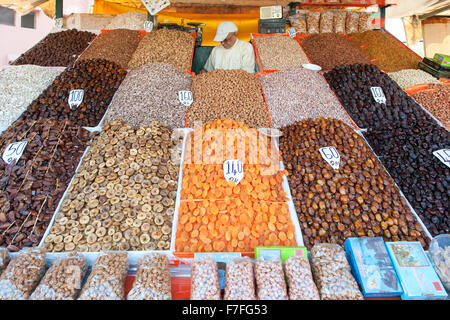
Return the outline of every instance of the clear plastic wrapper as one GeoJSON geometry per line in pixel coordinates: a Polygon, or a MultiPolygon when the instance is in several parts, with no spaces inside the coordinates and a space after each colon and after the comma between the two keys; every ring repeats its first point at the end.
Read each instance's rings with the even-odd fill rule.
{"type": "Polygon", "coordinates": [[[346,33],[349,34],[356,33],[358,32],[359,18],[359,13],[351,11],[348,11],[346,17],[346,33]]]}
{"type": "Polygon", "coordinates": [[[305,10],[296,10],[296,15],[293,17],[289,17],[290,22],[291,20],[291,24],[295,29],[297,34],[307,34],[307,18],[306,14],[307,14],[305,10]]]}
{"type": "Polygon", "coordinates": [[[92,270],[82,290],[78,300],[124,300],[124,284],[128,269],[128,257],[127,252],[111,252],[100,253],[92,267],[92,270]]]}
{"type": "Polygon", "coordinates": [[[139,259],[135,282],[127,297],[127,300],[172,300],[171,289],[171,281],[169,265],[169,261],[167,255],[159,253],[152,253],[139,259]]]}
{"type": "Polygon", "coordinates": [[[12,259],[0,277],[0,300],[27,300],[36,287],[45,271],[46,263],[44,250],[39,248],[29,248],[22,250],[18,256],[12,259]]]}
{"type": "Polygon", "coordinates": [[[358,287],[358,285],[351,273],[351,269],[346,257],[344,249],[337,244],[319,243],[320,244],[315,244],[311,250],[312,264],[312,269],[315,281],[319,290],[322,300],[362,300],[363,297],[358,287]]]}
{"type": "Polygon", "coordinates": [[[8,252],[8,250],[4,248],[0,248],[0,275],[1,275],[3,271],[7,266],[9,264],[10,260],[8,252]]]}
{"type": "Polygon", "coordinates": [[[435,270],[438,276],[442,282],[444,286],[449,293],[450,289],[450,234],[443,234],[439,235],[432,239],[428,252],[429,252],[435,270]]]}
{"type": "Polygon", "coordinates": [[[320,17],[320,13],[318,12],[307,12],[307,33],[310,34],[318,34],[320,30],[319,27],[320,17]]]}
{"type": "Polygon", "coordinates": [[[320,20],[320,33],[333,33],[333,29],[334,15],[333,11],[329,10],[325,10],[325,11],[321,13],[320,20]]]}
{"type": "Polygon", "coordinates": [[[333,32],[339,34],[345,34],[346,30],[346,22],[347,12],[345,11],[339,10],[335,10],[333,13],[333,32]]]}
{"type": "Polygon", "coordinates": [[[281,260],[277,259],[269,259],[262,257],[260,257],[255,260],[255,274],[257,289],[257,296],[259,300],[288,300],[287,289],[281,260]]]}
{"type": "Polygon", "coordinates": [[[300,256],[292,256],[285,260],[285,271],[288,283],[289,297],[290,300],[320,300],[320,296],[317,288],[314,282],[309,262],[307,258],[300,256]]]}
{"type": "Polygon", "coordinates": [[[252,261],[247,257],[239,258],[229,261],[226,265],[226,274],[225,285],[224,300],[256,300],[255,291],[254,276],[253,265],[252,261]]]}
{"type": "Polygon", "coordinates": [[[30,297],[30,300],[74,300],[78,294],[87,269],[87,263],[84,257],[75,252],[73,252],[68,254],[65,258],[54,261],[47,271],[36,289],[30,297]]]}
{"type": "Polygon", "coordinates": [[[215,260],[209,257],[202,257],[193,259],[191,266],[191,300],[220,300],[221,296],[220,291],[218,268],[217,264],[215,260]]]}
{"type": "Polygon", "coordinates": [[[370,26],[371,18],[371,14],[367,12],[359,12],[358,27],[358,32],[360,33],[365,32],[369,30],[371,30],[371,24],[370,26]]]}

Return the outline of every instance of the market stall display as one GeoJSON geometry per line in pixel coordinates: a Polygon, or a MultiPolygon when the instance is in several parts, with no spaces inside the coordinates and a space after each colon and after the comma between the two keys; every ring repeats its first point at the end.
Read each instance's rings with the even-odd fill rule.
{"type": "Polygon", "coordinates": [[[77,124],[82,126],[93,127],[98,125],[114,95],[119,86],[126,75],[126,71],[114,63],[104,60],[93,59],[76,62],[73,67],[68,68],[57,77],[50,86],[37,97],[27,108],[19,119],[24,120],[36,120],[41,117],[48,118],[55,118],[59,120],[69,119],[77,124]],[[69,99],[73,93],[72,90],[83,90],[81,102],[78,106],[69,104],[69,99]]]}
{"type": "Polygon", "coordinates": [[[126,12],[122,14],[119,14],[113,17],[109,23],[101,29],[111,30],[114,29],[119,29],[124,28],[122,29],[139,30],[144,30],[144,24],[147,20],[147,16],[145,13],[137,11],[129,11],[131,12],[126,12]]]}
{"type": "Polygon", "coordinates": [[[129,72],[113,98],[104,119],[102,124],[106,124],[116,120],[121,120],[133,126],[144,126],[148,125],[153,121],[157,121],[170,128],[182,128],[185,124],[187,109],[179,102],[178,92],[182,90],[190,90],[192,76],[175,67],[164,63],[149,63],[144,66],[134,69],[129,72]]]}
{"type": "Polygon", "coordinates": [[[425,84],[440,83],[439,80],[434,77],[428,73],[424,71],[417,69],[406,69],[395,72],[388,73],[389,77],[393,80],[403,89],[417,85],[421,84],[425,84]]]}
{"type": "Polygon", "coordinates": [[[50,33],[33,47],[18,58],[11,64],[18,65],[27,65],[27,64],[43,66],[48,66],[67,67],[72,65],[80,54],[87,48],[89,44],[96,36],[96,34],[89,32],[72,29],[54,33],[50,33]]]}
{"type": "Polygon", "coordinates": [[[387,240],[419,240],[425,248],[430,241],[414,216],[392,179],[360,135],[340,120],[330,119],[307,119],[282,128],[283,135],[280,139],[280,148],[286,169],[289,173],[288,178],[291,192],[301,226],[305,246],[310,249],[315,243],[326,242],[342,245],[348,237],[381,236],[387,240]],[[334,150],[327,151],[326,155],[333,154],[333,159],[338,165],[328,163],[319,149],[333,146],[334,150]]]}
{"type": "Polygon", "coordinates": [[[45,232],[62,197],[73,175],[89,139],[89,132],[68,121],[58,121],[51,119],[40,119],[38,120],[18,120],[0,135],[0,151],[8,156],[7,161],[11,160],[10,164],[6,163],[4,157],[0,162],[0,246],[6,247],[11,251],[18,251],[23,247],[37,246],[45,232]],[[16,155],[18,150],[23,152],[18,159],[16,155]]]}
{"type": "Polygon", "coordinates": [[[287,288],[284,276],[283,267],[281,260],[273,258],[274,259],[269,259],[264,257],[260,257],[255,260],[255,278],[257,291],[257,296],[259,300],[288,300],[287,288]]]}
{"type": "Polygon", "coordinates": [[[179,153],[175,148],[175,143],[171,139],[172,131],[154,121],[147,127],[132,127],[119,121],[115,121],[103,127],[102,131],[90,144],[90,149],[84,157],[75,177],[68,190],[48,235],[44,240],[46,250],[55,252],[76,250],[94,252],[112,250],[168,250],[170,246],[172,221],[177,190],[178,172],[178,165],[172,162],[172,154],[179,153]]]}
{"type": "Polygon", "coordinates": [[[247,257],[240,258],[234,259],[226,263],[225,287],[224,296],[224,300],[256,300],[255,289],[254,270],[253,262],[247,257]]]}
{"type": "Polygon", "coordinates": [[[293,124],[294,122],[302,119],[311,118],[330,117],[344,121],[349,126],[354,124],[332,92],[330,88],[324,79],[319,73],[305,69],[290,69],[264,75],[259,78],[261,83],[269,110],[272,127],[277,128],[293,124]]]}
{"type": "Polygon", "coordinates": [[[448,130],[450,129],[450,85],[444,85],[435,84],[428,86],[425,90],[414,93],[411,96],[434,116],[441,122],[444,127],[448,130]]]}
{"type": "Polygon", "coordinates": [[[218,69],[211,72],[199,75],[193,77],[191,89],[193,96],[193,104],[188,108],[187,127],[192,128],[197,120],[204,123],[218,119],[226,118],[237,121],[241,121],[251,127],[258,128],[262,127],[265,128],[269,127],[269,119],[267,109],[262,92],[261,84],[256,76],[243,70],[224,70],[218,69]]]}
{"type": "Polygon", "coordinates": [[[192,63],[195,40],[195,38],[192,34],[182,31],[163,28],[147,33],[140,42],[129,64],[129,69],[134,69],[143,66],[148,63],[154,63],[159,62],[172,65],[184,71],[189,71],[190,73],[192,63]]]}
{"type": "Polygon", "coordinates": [[[19,66],[12,66],[0,71],[0,133],[14,122],[18,118],[31,102],[35,99],[54,81],[55,77],[59,75],[61,71],[54,69],[31,65],[23,65],[19,66]]]}
{"type": "Polygon", "coordinates": [[[215,260],[209,257],[198,257],[193,260],[191,264],[191,300],[220,300],[221,296],[217,263],[215,260]]]}
{"type": "Polygon", "coordinates": [[[80,56],[77,61],[93,59],[104,59],[117,64],[122,68],[126,68],[141,39],[141,34],[137,31],[125,29],[115,29],[113,30],[102,33],[96,37],[85,51],[80,56]]]}
{"type": "Polygon", "coordinates": [[[285,262],[285,271],[287,279],[289,291],[289,300],[320,300],[320,296],[315,283],[314,282],[312,273],[308,259],[304,257],[300,256],[290,256],[285,262]]]}

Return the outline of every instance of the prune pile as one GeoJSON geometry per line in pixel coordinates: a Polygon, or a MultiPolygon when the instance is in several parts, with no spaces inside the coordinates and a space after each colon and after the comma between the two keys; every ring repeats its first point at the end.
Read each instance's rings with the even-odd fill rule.
{"type": "Polygon", "coordinates": [[[367,139],[405,195],[429,231],[434,236],[444,233],[449,233],[450,195],[450,169],[435,156],[432,152],[446,148],[450,148],[450,133],[438,125],[430,124],[426,121],[421,121],[405,126],[398,124],[394,126],[387,126],[371,130],[365,133],[367,139]]]}
{"type": "Polygon", "coordinates": [[[430,122],[436,122],[430,116],[385,73],[379,70],[377,66],[369,65],[353,64],[355,65],[338,66],[331,71],[324,74],[325,78],[343,106],[348,112],[352,118],[360,128],[374,128],[399,122],[404,124],[408,120],[426,119],[430,122]],[[386,104],[377,103],[374,99],[371,92],[371,87],[381,87],[386,98],[386,104]]]}

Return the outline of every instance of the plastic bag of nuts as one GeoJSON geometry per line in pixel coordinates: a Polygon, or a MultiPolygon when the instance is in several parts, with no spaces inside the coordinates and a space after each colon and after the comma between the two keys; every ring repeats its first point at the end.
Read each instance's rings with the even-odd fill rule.
{"type": "Polygon", "coordinates": [[[320,18],[320,33],[332,33],[333,31],[333,27],[334,15],[333,11],[329,10],[325,10],[327,11],[322,12],[320,18]]]}
{"type": "Polygon", "coordinates": [[[315,34],[319,33],[320,29],[319,30],[320,13],[318,12],[308,12],[307,15],[307,33],[310,34],[315,34]]]}
{"type": "Polygon", "coordinates": [[[311,250],[312,262],[312,268],[315,280],[320,292],[321,298],[324,300],[362,300],[363,298],[356,282],[351,273],[351,270],[346,257],[345,252],[342,247],[336,244],[324,243],[318,243],[320,244],[315,244],[311,250]]]}
{"type": "Polygon", "coordinates": [[[39,248],[28,248],[21,251],[21,253],[10,262],[0,278],[0,300],[27,300],[36,287],[45,271],[46,263],[44,250],[39,248]]]}
{"type": "Polygon", "coordinates": [[[346,17],[346,33],[349,34],[358,32],[359,16],[360,15],[356,12],[348,11],[346,17]]]}
{"type": "Polygon", "coordinates": [[[92,270],[82,290],[78,300],[124,300],[124,284],[128,268],[128,257],[127,252],[111,252],[100,253],[92,267],[92,270]]]}
{"type": "Polygon", "coordinates": [[[288,300],[287,290],[284,275],[283,268],[281,260],[273,259],[268,259],[264,257],[260,257],[255,260],[255,274],[257,289],[257,295],[259,300],[288,300]]]}
{"type": "Polygon", "coordinates": [[[334,27],[333,32],[339,34],[345,34],[346,28],[345,29],[346,23],[346,18],[347,14],[346,11],[339,10],[335,10],[334,13],[333,18],[334,16],[333,27],[334,27]]]}
{"type": "Polygon", "coordinates": [[[55,260],[47,271],[36,289],[30,297],[30,300],[74,300],[81,289],[81,284],[87,269],[87,264],[84,257],[75,252],[70,253],[63,259],[55,260]]]}
{"type": "Polygon", "coordinates": [[[10,260],[8,253],[8,250],[4,248],[0,248],[0,275],[7,266],[9,264],[10,260]]]}
{"type": "Polygon", "coordinates": [[[220,291],[219,279],[218,270],[217,264],[215,260],[209,257],[202,257],[198,258],[194,258],[191,265],[191,300],[220,300],[221,296],[220,291]]]}
{"type": "Polygon", "coordinates": [[[253,265],[252,261],[247,257],[239,258],[227,262],[226,267],[226,274],[225,285],[224,300],[256,300],[255,291],[254,276],[253,265]]]}
{"type": "Polygon", "coordinates": [[[367,12],[361,12],[359,13],[358,26],[358,32],[361,33],[366,31],[371,30],[371,24],[370,26],[371,20],[371,14],[367,12]]]}
{"type": "Polygon", "coordinates": [[[158,253],[152,253],[139,259],[138,268],[134,285],[127,297],[127,300],[171,300],[171,282],[169,266],[169,261],[167,255],[158,253]]]}
{"type": "Polygon", "coordinates": [[[313,278],[308,259],[300,256],[290,256],[285,262],[285,271],[288,283],[289,291],[289,300],[320,300],[320,296],[315,283],[314,284],[313,278]]]}
{"type": "Polygon", "coordinates": [[[307,20],[306,11],[304,10],[296,10],[296,14],[294,17],[290,17],[291,24],[295,29],[297,34],[306,34],[307,32],[307,20]]]}

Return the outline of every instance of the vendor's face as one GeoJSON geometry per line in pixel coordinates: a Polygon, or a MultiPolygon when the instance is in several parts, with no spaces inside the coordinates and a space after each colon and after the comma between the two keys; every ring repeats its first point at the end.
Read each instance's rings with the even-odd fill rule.
{"type": "Polygon", "coordinates": [[[236,33],[229,33],[227,36],[221,43],[225,49],[228,49],[232,47],[235,43],[237,39],[237,37],[236,33]]]}

